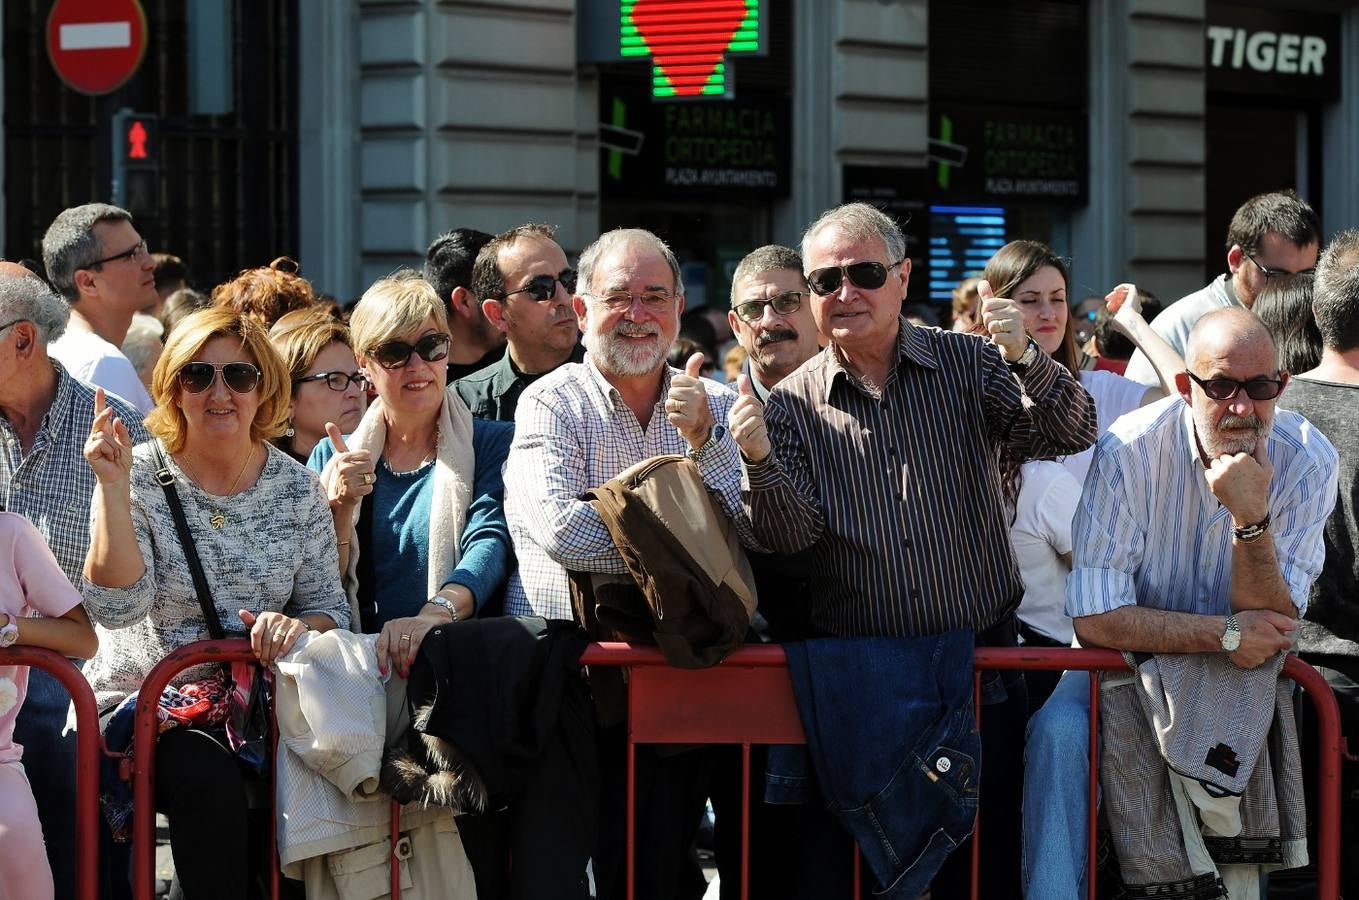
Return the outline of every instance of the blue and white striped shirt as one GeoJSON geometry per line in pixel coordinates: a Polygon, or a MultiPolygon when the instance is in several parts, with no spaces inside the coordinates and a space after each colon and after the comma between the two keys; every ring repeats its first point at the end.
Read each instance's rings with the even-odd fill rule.
{"type": "MultiPolygon", "coordinates": [[[[1230,614],[1231,556],[1234,523],[1230,514],[1209,489],[1194,434],[1191,408],[1177,395],[1122,416],[1099,440],[1073,526],[1073,569],[1066,584],[1066,612],[1073,617],[1096,615],[1132,604],[1161,610],[1213,615],[1230,614]]],[[[1336,500],[1338,455],[1328,440],[1300,415],[1277,409],[1266,447],[1274,470],[1269,493],[1270,531],[1284,581],[1300,616],[1306,609],[1309,591],[1324,561],[1323,529],[1336,500]]]]}

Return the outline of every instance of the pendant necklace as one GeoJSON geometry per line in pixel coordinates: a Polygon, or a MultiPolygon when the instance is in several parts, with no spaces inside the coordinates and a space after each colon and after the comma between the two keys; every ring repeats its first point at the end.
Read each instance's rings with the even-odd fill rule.
{"type": "MultiPolygon", "coordinates": [[[[226,524],[226,518],[218,502],[219,498],[214,495],[208,494],[211,498],[211,514],[208,522],[214,530],[219,530],[226,524]]],[[[234,481],[224,496],[231,496],[235,494],[238,485],[253,456],[253,446],[234,481]]],[[[181,463],[181,467],[192,477],[192,473],[181,463]]],[[[199,486],[205,493],[209,493],[199,484],[199,486]]],[[[197,485],[197,479],[193,479],[197,485]]]]}

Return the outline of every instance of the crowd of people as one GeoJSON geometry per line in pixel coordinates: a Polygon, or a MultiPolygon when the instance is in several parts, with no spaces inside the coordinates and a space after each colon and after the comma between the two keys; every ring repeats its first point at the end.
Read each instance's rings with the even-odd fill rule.
{"type": "MultiPolygon", "coordinates": [[[[666,585],[638,584],[640,531],[621,537],[596,495],[656,457],[682,457],[754,578],[740,639],[786,645],[808,749],[756,748],[756,791],[741,795],[740,757],[723,748],[637,747],[637,897],[703,897],[693,846],[711,800],[722,897],[738,896],[742,805],[751,812],[751,896],[823,898],[850,894],[850,842],[862,851],[865,890],[899,898],[968,896],[973,819],[986,837],[980,897],[1085,897],[1090,691],[1085,672],[984,672],[978,732],[971,681],[975,646],[1099,646],[1124,651],[1134,672],[1101,677],[1101,780],[1113,879],[1133,896],[1280,897],[1309,882],[1304,772],[1311,742],[1279,671],[1289,651],[1320,667],[1341,701],[1346,733],[1359,735],[1359,481],[1359,231],[1340,232],[1323,248],[1317,215],[1291,191],[1250,198],[1230,223],[1225,275],[1163,309],[1133,283],[1076,302],[1063,259],[1039,241],[1012,240],[954,293],[951,328],[904,306],[912,267],[900,227],[876,208],[854,202],[828,211],[806,228],[800,247],[760,246],[735,268],[726,315],[687,308],[679,261],[661,236],[636,228],[603,233],[571,264],[552,227],[528,223],[497,235],[457,228],[431,243],[424,268],[380,277],[347,309],[318,293],[286,257],[198,293],[178,257],[151,253],[127,211],[97,202],[62,211],[44,236],[42,265],[0,264],[0,646],[33,645],[81,659],[111,747],[148,672],[171,650],[224,633],[248,637],[259,663],[286,681],[330,649],[372,684],[423,684],[432,665],[448,691],[455,634],[506,620],[566,622],[607,638],[606,581],[665,595],[666,585]]],[[[434,740],[440,708],[411,710],[431,761],[456,773],[457,818],[435,845],[467,862],[479,897],[623,897],[626,724],[596,672],[588,759],[570,764],[591,796],[563,837],[541,820],[541,784],[501,802],[495,772],[434,740]]],[[[155,806],[167,816],[178,891],[188,899],[253,897],[265,862],[238,751],[204,687],[217,673],[194,668],[177,676],[171,705],[207,698],[202,719],[174,713],[157,743],[155,806]]],[[[73,714],[54,678],[5,665],[0,685],[0,898],[73,897],[73,714]]],[[[101,895],[129,896],[118,802],[103,784],[101,895]]],[[[350,862],[322,865],[334,835],[305,853],[290,842],[282,855],[308,896],[332,896],[350,862]]],[[[526,725],[519,685],[547,677],[510,657],[485,655],[488,681],[507,680],[500,718],[526,725]]],[[[344,708],[339,696],[312,707],[294,691],[283,729],[344,708]]],[[[717,613],[682,633],[686,648],[715,640],[717,613]]],[[[1358,835],[1347,808],[1345,879],[1353,892],[1358,835]]],[[[287,816],[290,834],[318,814],[299,799],[287,816]]],[[[512,765],[530,770],[564,740],[559,736],[512,765]]],[[[674,624],[656,622],[656,638],[670,653],[674,624]]],[[[366,755],[341,743],[336,769],[366,755]]]]}

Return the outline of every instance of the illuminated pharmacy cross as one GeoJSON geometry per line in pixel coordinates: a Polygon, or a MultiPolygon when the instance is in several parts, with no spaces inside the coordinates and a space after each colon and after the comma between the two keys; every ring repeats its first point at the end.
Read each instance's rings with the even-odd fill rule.
{"type": "Polygon", "coordinates": [[[760,50],[758,28],[761,0],[620,0],[620,52],[625,57],[653,57],[653,95],[656,99],[729,95],[730,83],[726,75],[725,54],[760,50]]]}

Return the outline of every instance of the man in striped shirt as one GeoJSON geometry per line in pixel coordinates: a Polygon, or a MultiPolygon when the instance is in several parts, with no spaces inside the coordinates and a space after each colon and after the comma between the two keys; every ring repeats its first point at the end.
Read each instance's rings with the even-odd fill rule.
{"type": "MultiPolygon", "coordinates": [[[[782,553],[809,552],[817,574],[806,597],[761,598],[761,604],[806,603],[813,629],[832,636],[908,636],[971,628],[987,643],[1014,644],[1013,614],[1024,589],[1010,542],[996,458],[1003,443],[1023,458],[1075,453],[1089,446],[1097,433],[1093,402],[1075,378],[1028,339],[1017,304],[983,286],[981,314],[992,339],[909,325],[900,314],[911,270],[902,232],[890,218],[866,204],[849,204],[825,213],[803,234],[802,253],[817,328],[831,343],[818,355],[782,381],[763,405],[745,381],[729,423],[744,456],[747,506],[757,538],[767,548],[782,553]]],[[[1022,675],[987,689],[998,704],[987,711],[983,740],[983,830],[992,835],[1013,834],[1024,696],[1022,675]],[[1002,824],[1005,806],[1012,806],[1010,824],[1002,824]]],[[[994,898],[1018,894],[1018,848],[992,838],[987,851],[998,864],[986,868],[981,895],[994,898]]],[[[959,851],[946,866],[941,894],[951,895],[967,881],[966,854],[959,851]]]]}
{"type": "MultiPolygon", "coordinates": [[[[1073,568],[1066,587],[1066,609],[1081,644],[1152,653],[1228,653],[1240,668],[1254,668],[1288,648],[1324,559],[1323,529],[1337,498],[1338,457],[1328,440],[1299,415],[1274,408],[1287,381],[1271,334],[1252,312],[1236,308],[1211,311],[1198,320],[1187,341],[1187,371],[1175,376],[1179,394],[1123,416],[1100,438],[1073,525],[1073,568]]],[[[1086,673],[1068,672],[1032,722],[1026,752],[1024,827],[1026,888],[1028,896],[1074,900],[1085,895],[1089,699],[1086,673]]]]}

